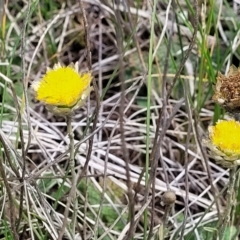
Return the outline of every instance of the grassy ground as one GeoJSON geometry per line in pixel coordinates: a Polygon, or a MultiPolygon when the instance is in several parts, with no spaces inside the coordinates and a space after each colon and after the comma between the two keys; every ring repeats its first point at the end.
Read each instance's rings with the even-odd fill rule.
{"type": "Polygon", "coordinates": [[[38,0],[34,1],[1,1],[0,13],[1,23],[0,60],[1,122],[0,135],[1,148],[0,167],[0,202],[0,239],[189,239],[238,239],[239,209],[238,205],[230,217],[236,216],[235,221],[228,223],[222,235],[218,236],[219,222],[225,207],[230,204],[226,199],[229,172],[210,159],[202,140],[207,137],[207,128],[221,118],[229,118],[211,99],[217,72],[227,73],[231,64],[239,65],[239,4],[235,1],[194,0],[114,1],[103,0],[63,1],[38,0]],[[48,68],[59,62],[67,65],[78,60],[82,71],[92,70],[94,90],[84,107],[76,111],[72,121],[75,149],[75,168],[78,179],[76,187],[77,199],[77,210],[71,202],[72,175],[69,169],[69,140],[65,118],[54,115],[35,99],[30,84],[35,80],[40,79],[48,68]],[[170,190],[174,192],[172,205],[166,197],[170,190]],[[74,214],[78,217],[76,227],[71,227],[74,214]]]}

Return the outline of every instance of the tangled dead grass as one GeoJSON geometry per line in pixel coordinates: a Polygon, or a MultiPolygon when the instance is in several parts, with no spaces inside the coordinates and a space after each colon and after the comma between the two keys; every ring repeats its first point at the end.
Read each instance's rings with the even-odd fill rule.
{"type": "MultiPolygon", "coordinates": [[[[207,102],[197,114],[191,106],[189,99],[194,99],[199,79],[194,77],[192,70],[195,62],[188,61],[185,66],[188,74],[182,75],[182,79],[188,79],[189,93],[182,87],[175,89],[166,105],[164,114],[160,115],[165,95],[161,95],[164,60],[156,51],[152,76],[153,82],[149,133],[147,133],[146,122],[147,110],[146,67],[142,66],[148,56],[152,8],[150,3],[144,2],[137,8],[133,5],[117,5],[103,1],[85,0],[84,4],[89,28],[90,46],[92,54],[92,71],[97,82],[101,101],[96,129],[90,130],[93,124],[89,116],[94,114],[96,103],[94,92],[85,107],[77,111],[73,118],[76,154],[75,158],[76,170],[81,170],[89,157],[87,170],[82,179],[77,192],[81,204],[77,213],[78,219],[79,239],[124,239],[130,227],[128,216],[129,206],[134,209],[134,216],[130,216],[136,221],[134,239],[144,239],[143,212],[148,208],[149,224],[153,226],[153,236],[160,234],[165,208],[161,204],[161,197],[166,190],[170,189],[176,193],[177,200],[170,212],[168,235],[170,239],[177,239],[184,225],[184,236],[191,232],[197,224],[203,225],[216,221],[225,204],[222,195],[214,201],[228,181],[228,171],[208,160],[202,141],[205,136],[206,128],[213,119],[212,104],[207,102]],[[153,150],[155,136],[163,133],[161,145],[157,147],[158,156],[154,184],[150,189],[146,188],[144,169],[147,151],[146,136],[149,136],[149,152],[153,150]],[[124,71],[124,94],[121,89],[118,45],[117,38],[120,25],[122,29],[122,42],[124,49],[122,67],[124,71]],[[163,115],[166,124],[158,129],[158,120],[163,115]],[[129,179],[135,201],[129,201],[129,179]],[[90,141],[92,136],[92,151],[88,158],[90,141]],[[116,17],[117,11],[121,17],[118,23],[116,17]],[[145,199],[146,189],[150,191],[145,199]],[[129,158],[126,166],[126,153],[129,158]],[[124,111],[121,117],[121,107],[124,111]],[[123,153],[123,143],[126,149],[123,153]]],[[[0,133],[3,150],[1,162],[5,172],[1,186],[2,218],[10,220],[8,187],[18,207],[22,200],[23,211],[18,234],[39,240],[44,231],[48,239],[56,239],[63,220],[63,211],[71,184],[71,179],[66,173],[68,162],[68,146],[69,142],[64,118],[54,116],[45,110],[44,106],[34,100],[30,91],[28,95],[29,106],[18,93],[17,101],[19,105],[13,105],[15,96],[12,87],[18,92],[22,92],[21,83],[22,77],[17,74],[21,71],[20,62],[24,62],[27,85],[41,77],[47,67],[58,61],[67,64],[78,60],[83,71],[87,69],[86,53],[84,33],[84,24],[79,3],[58,1],[52,5],[46,0],[44,6],[33,2],[28,12],[28,4],[16,1],[16,4],[9,3],[5,9],[9,25],[6,30],[4,43],[7,57],[0,67],[9,69],[1,74],[1,88],[7,90],[2,103],[2,125],[0,133]],[[23,29],[23,20],[27,20],[28,26],[24,40],[25,46],[24,58],[20,59],[21,51],[16,42],[23,29]],[[27,153],[23,154],[27,143],[30,143],[27,153]],[[27,108],[29,113],[22,111],[23,107],[27,108]],[[23,170],[26,163],[27,171],[23,170]]],[[[169,16],[174,12],[161,0],[158,6],[155,50],[167,48],[163,40],[168,40],[170,30],[175,38],[180,31],[184,45],[188,46],[193,34],[185,24],[173,22],[169,16]]],[[[213,47],[216,40],[214,36],[206,35],[207,48],[213,47]]],[[[175,74],[170,65],[166,76],[169,85],[175,74]]],[[[66,230],[65,239],[71,239],[70,233],[66,230]]],[[[15,212],[17,220],[20,210],[16,206],[15,212]]],[[[197,56],[195,44],[192,56],[197,56]]],[[[203,95],[209,90],[207,83],[203,95]]],[[[202,40],[198,31],[198,41],[202,40]]],[[[178,58],[178,51],[173,57],[178,58]]]]}

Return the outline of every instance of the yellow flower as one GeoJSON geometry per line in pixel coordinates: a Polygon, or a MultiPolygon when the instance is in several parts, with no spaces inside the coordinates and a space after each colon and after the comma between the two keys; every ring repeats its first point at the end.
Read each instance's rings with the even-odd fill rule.
{"type": "Polygon", "coordinates": [[[211,151],[211,156],[215,158],[215,160],[219,161],[220,164],[227,167],[232,167],[238,165],[240,165],[240,122],[233,120],[225,121],[227,120],[219,120],[216,125],[217,126],[213,126],[209,127],[209,140],[205,140],[205,144],[208,146],[211,151]]]}
{"type": "Polygon", "coordinates": [[[32,87],[36,94],[36,99],[46,104],[49,110],[55,113],[60,114],[69,114],[74,110],[82,106],[89,95],[92,89],[90,85],[92,78],[92,76],[90,72],[79,74],[78,69],[78,62],[77,61],[75,65],[71,64],[68,66],[63,66],[59,63],[54,65],[53,69],[48,69],[46,73],[41,80],[33,81],[32,87]]]}

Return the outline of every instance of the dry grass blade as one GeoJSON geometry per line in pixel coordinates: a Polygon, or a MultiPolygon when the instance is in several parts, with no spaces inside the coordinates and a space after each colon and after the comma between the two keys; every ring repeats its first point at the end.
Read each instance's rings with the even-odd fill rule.
{"type": "MultiPolygon", "coordinates": [[[[212,238],[217,227],[218,217],[224,210],[226,203],[225,195],[229,177],[228,171],[215,163],[208,155],[202,140],[207,137],[207,128],[223,115],[220,109],[214,106],[211,99],[212,87],[217,71],[228,71],[232,61],[239,63],[240,57],[238,49],[240,32],[237,25],[237,1],[233,1],[232,5],[222,2],[218,7],[212,0],[200,4],[196,1],[156,1],[156,15],[153,14],[154,5],[148,1],[101,1],[85,0],[64,2],[43,0],[39,1],[5,1],[4,12],[0,11],[1,26],[0,57],[1,126],[0,131],[1,152],[0,161],[0,188],[2,192],[0,216],[0,238],[17,239],[130,239],[201,239],[212,238]],[[57,62],[67,65],[78,61],[81,72],[91,71],[93,77],[93,90],[85,105],[72,115],[71,125],[73,133],[69,138],[69,131],[64,118],[48,112],[43,104],[37,101],[30,87],[32,82],[41,78],[44,73],[57,62]],[[176,194],[175,204],[170,207],[162,205],[164,192],[171,189],[176,194]],[[70,157],[72,161],[72,173],[68,170],[70,157]],[[74,188],[75,203],[70,198],[74,188]],[[145,164],[150,157],[150,166],[145,164]],[[151,72],[146,71],[149,64],[151,72]]],[[[239,234],[235,226],[239,221],[239,206],[233,205],[234,211],[227,212],[235,216],[235,221],[226,220],[227,226],[221,231],[222,237],[229,231],[239,234]]],[[[239,188],[237,183],[231,187],[237,192],[239,188]]],[[[232,117],[225,115],[225,119],[232,117]]]]}

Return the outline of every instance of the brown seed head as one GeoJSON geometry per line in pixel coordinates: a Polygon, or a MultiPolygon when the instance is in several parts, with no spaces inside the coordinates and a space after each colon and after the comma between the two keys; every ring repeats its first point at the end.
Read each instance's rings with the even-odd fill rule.
{"type": "Polygon", "coordinates": [[[165,205],[170,205],[175,203],[176,199],[176,195],[173,191],[169,190],[170,191],[167,191],[163,194],[162,199],[162,204],[165,205]]]}
{"type": "Polygon", "coordinates": [[[227,75],[227,76],[222,75],[224,74],[218,73],[216,86],[215,87],[215,93],[213,96],[213,100],[217,103],[221,105],[226,108],[226,110],[233,112],[239,112],[240,110],[240,68],[236,68],[236,67],[232,65],[227,75]]]}

